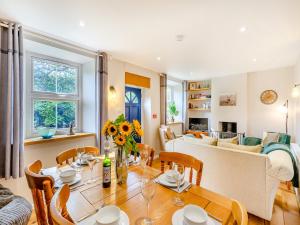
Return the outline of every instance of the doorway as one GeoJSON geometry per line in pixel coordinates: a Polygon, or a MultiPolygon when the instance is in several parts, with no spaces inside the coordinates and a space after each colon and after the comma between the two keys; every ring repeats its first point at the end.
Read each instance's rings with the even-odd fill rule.
{"type": "MultiPolygon", "coordinates": [[[[125,90],[125,116],[127,121],[131,122],[134,120],[138,120],[141,124],[141,89],[138,88],[128,87],[126,85],[125,90]]],[[[141,138],[135,138],[135,140],[137,143],[141,143],[141,138]]]]}

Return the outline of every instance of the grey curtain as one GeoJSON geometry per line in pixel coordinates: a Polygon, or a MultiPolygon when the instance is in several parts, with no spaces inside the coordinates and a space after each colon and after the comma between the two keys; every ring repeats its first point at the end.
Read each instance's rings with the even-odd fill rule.
{"type": "Polygon", "coordinates": [[[96,79],[96,106],[97,104],[96,110],[97,108],[96,115],[96,127],[97,145],[100,149],[101,153],[103,153],[104,149],[104,137],[105,136],[101,135],[101,131],[105,123],[108,119],[108,69],[107,54],[103,52],[101,52],[97,57],[97,67],[96,72],[97,70],[96,79]]]}
{"type": "Polygon", "coordinates": [[[167,122],[167,75],[165,74],[161,74],[160,79],[160,123],[162,124],[166,124],[167,122]]]}
{"type": "Polygon", "coordinates": [[[0,26],[0,51],[1,49],[0,59],[0,126],[0,177],[8,179],[11,177],[16,178],[22,176],[24,168],[23,161],[23,81],[23,42],[22,27],[17,24],[10,23],[8,27],[0,26]]]}

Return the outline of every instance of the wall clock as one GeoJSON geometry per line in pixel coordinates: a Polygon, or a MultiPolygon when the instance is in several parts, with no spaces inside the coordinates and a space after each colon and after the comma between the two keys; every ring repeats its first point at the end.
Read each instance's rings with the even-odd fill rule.
{"type": "Polygon", "coordinates": [[[278,95],[274,90],[266,90],[262,92],[260,98],[261,102],[264,104],[270,105],[271,104],[275,103],[277,101],[278,95]]]}

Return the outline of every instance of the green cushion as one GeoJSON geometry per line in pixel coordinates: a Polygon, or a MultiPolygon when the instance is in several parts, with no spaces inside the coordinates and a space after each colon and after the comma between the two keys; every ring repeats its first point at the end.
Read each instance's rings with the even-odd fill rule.
{"type": "Polygon", "coordinates": [[[282,144],[290,145],[291,137],[290,135],[282,133],[279,134],[279,138],[278,142],[282,144]]]}
{"type": "Polygon", "coordinates": [[[255,146],[261,144],[262,140],[262,139],[254,137],[244,137],[242,143],[244,145],[251,146],[255,146]]]}

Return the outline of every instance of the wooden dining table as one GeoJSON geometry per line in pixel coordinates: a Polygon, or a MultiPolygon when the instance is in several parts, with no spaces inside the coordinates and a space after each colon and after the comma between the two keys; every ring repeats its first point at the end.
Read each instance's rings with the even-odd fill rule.
{"type": "MultiPolygon", "coordinates": [[[[81,221],[85,218],[93,214],[102,207],[108,205],[116,205],[128,215],[131,224],[135,224],[136,219],[147,215],[147,210],[146,201],[143,199],[140,188],[140,179],[144,172],[149,174],[154,178],[160,175],[160,171],[150,167],[143,168],[139,165],[132,165],[128,167],[128,174],[127,183],[123,184],[117,184],[116,182],[114,169],[112,169],[112,180],[110,188],[102,188],[102,157],[100,157],[99,162],[95,164],[93,172],[93,177],[96,181],[90,185],[85,183],[90,177],[90,169],[86,166],[81,168],[80,172],[82,177],[81,182],[71,187],[70,197],[67,204],[68,210],[74,221],[81,221]]],[[[195,204],[205,209],[209,216],[221,224],[230,224],[232,220],[232,216],[231,207],[232,201],[228,198],[198,186],[192,185],[188,190],[184,191],[180,194],[186,204],[195,204]]],[[[163,225],[167,225],[172,224],[172,216],[176,210],[183,208],[174,205],[172,199],[178,193],[159,184],[157,184],[155,196],[150,202],[150,210],[149,216],[153,219],[154,224],[163,225]]]]}

